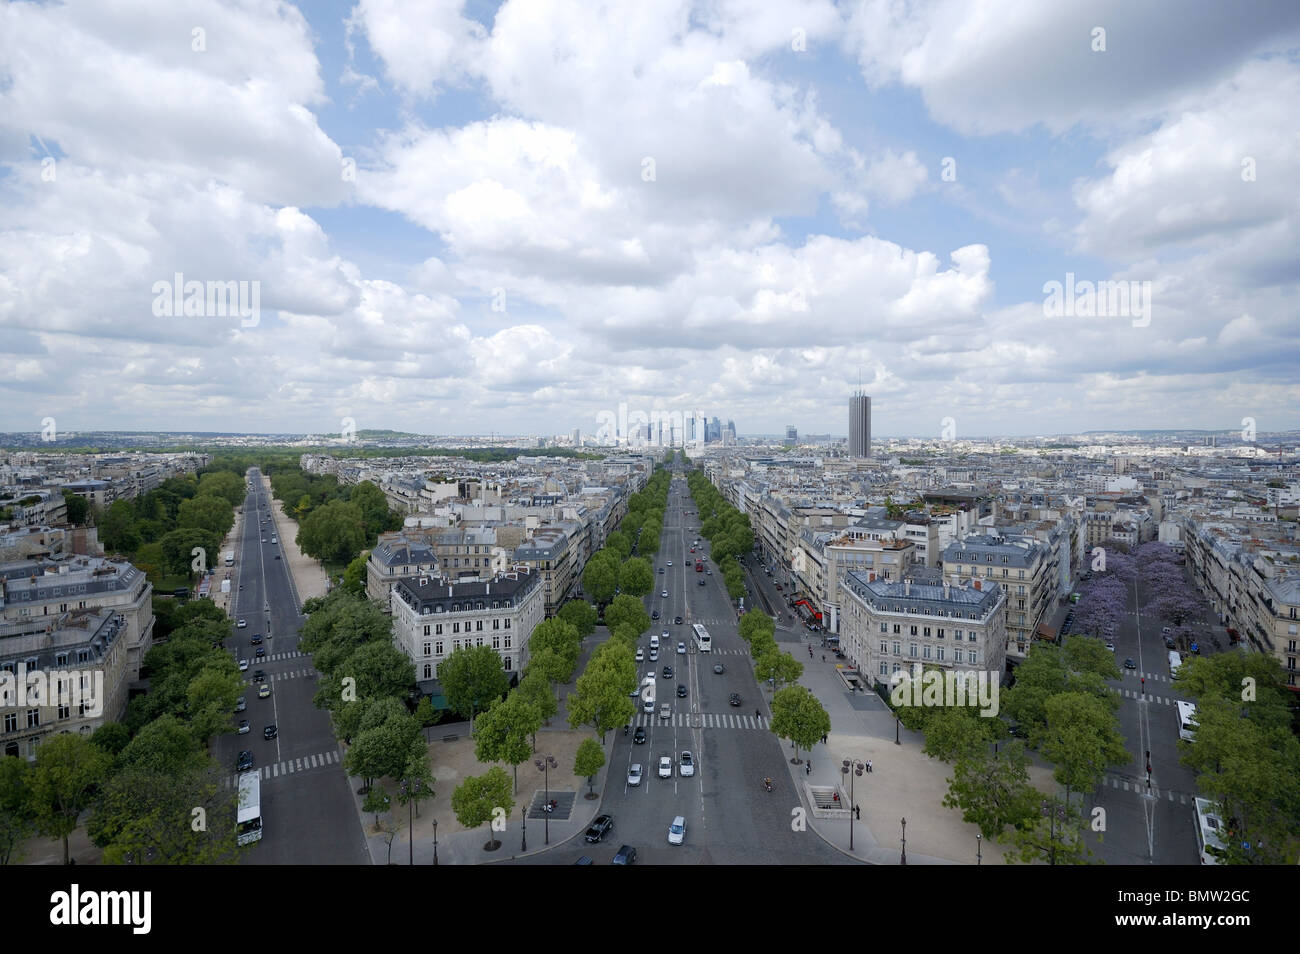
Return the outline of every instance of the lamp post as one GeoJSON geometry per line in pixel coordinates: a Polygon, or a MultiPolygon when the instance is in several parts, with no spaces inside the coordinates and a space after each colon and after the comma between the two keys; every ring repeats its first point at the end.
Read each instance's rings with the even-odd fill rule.
{"type": "Polygon", "coordinates": [[[434,865],[439,865],[438,854],[437,829],[438,824],[436,818],[433,819],[434,837],[434,865]]]}
{"type": "Polygon", "coordinates": [[[413,867],[413,808],[416,797],[422,786],[422,782],[418,779],[410,781],[403,779],[399,785],[399,790],[404,798],[408,801],[408,836],[409,862],[413,867]],[[408,785],[410,790],[410,794],[408,798],[408,785]]]}
{"type": "Polygon", "coordinates": [[[981,865],[982,859],[982,835],[977,832],[977,866],[981,865]]]}
{"type": "Polygon", "coordinates": [[[527,850],[526,837],[526,829],[527,805],[521,805],[522,832],[521,853],[526,852],[527,850]]]}
{"type": "Polygon", "coordinates": [[[901,745],[899,733],[899,729],[900,721],[898,712],[895,709],[896,732],[895,745],[901,745]]]}
{"type": "Polygon", "coordinates": [[[841,770],[843,775],[848,776],[850,783],[850,807],[849,811],[850,821],[850,851],[854,851],[854,830],[855,810],[856,806],[854,788],[855,778],[861,776],[865,769],[865,763],[860,760],[843,759],[841,770]]]}
{"type": "Polygon", "coordinates": [[[549,816],[550,812],[549,785],[549,768],[558,768],[558,762],[550,754],[535,760],[535,765],[544,775],[544,787],[545,793],[544,816],[545,844],[549,846],[549,816]]]}
{"type": "Polygon", "coordinates": [[[901,864],[905,866],[907,864],[906,855],[906,836],[905,838],[906,821],[905,817],[901,819],[902,829],[902,843],[901,864]]]}

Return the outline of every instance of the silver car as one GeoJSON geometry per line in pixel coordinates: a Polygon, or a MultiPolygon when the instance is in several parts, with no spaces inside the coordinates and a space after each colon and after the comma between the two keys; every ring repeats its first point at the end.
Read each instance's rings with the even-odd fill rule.
{"type": "Polygon", "coordinates": [[[683,750],[679,760],[679,773],[681,777],[692,777],[695,773],[695,765],[692,754],[689,750],[683,750]]]}
{"type": "Polygon", "coordinates": [[[643,776],[643,767],[641,763],[633,763],[629,769],[627,777],[627,782],[629,786],[639,786],[643,776]]]}

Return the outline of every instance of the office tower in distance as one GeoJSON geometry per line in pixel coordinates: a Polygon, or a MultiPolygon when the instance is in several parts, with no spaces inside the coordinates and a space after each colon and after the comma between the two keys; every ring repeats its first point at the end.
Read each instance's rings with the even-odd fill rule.
{"type": "Polygon", "coordinates": [[[849,447],[849,456],[857,458],[871,457],[871,408],[870,397],[861,392],[854,392],[850,402],[849,447]]]}
{"type": "Polygon", "coordinates": [[[785,446],[794,446],[797,442],[797,428],[789,424],[786,428],[785,438],[784,442],[785,446]]]}

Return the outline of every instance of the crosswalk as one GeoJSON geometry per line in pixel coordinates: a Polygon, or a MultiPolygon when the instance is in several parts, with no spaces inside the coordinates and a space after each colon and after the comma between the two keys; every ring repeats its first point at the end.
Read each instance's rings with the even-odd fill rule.
{"type": "MultiPolygon", "coordinates": [[[[291,679],[300,678],[315,678],[318,674],[315,669],[309,668],[308,669],[294,670],[289,672],[275,673],[267,673],[265,681],[270,682],[279,682],[291,679]]],[[[243,684],[247,687],[251,687],[255,684],[250,680],[246,680],[243,684]]]]}
{"type": "Polygon", "coordinates": [[[1194,797],[1190,794],[1169,789],[1160,789],[1154,786],[1148,789],[1145,780],[1118,777],[1107,775],[1102,784],[1114,789],[1157,798],[1164,798],[1169,801],[1185,805],[1189,805],[1194,797]]]}
{"type": "Polygon", "coordinates": [[[670,719],[666,720],[647,714],[639,714],[634,725],[648,727],[657,726],[667,726],[687,728],[694,728],[697,718],[701,728],[728,729],[748,729],[767,730],[770,724],[766,718],[726,713],[702,713],[697,715],[689,713],[673,713],[670,719]]]}
{"type": "Polygon", "coordinates": [[[1148,704],[1157,704],[1171,706],[1177,702],[1187,700],[1180,700],[1174,697],[1159,696],[1149,692],[1144,697],[1140,690],[1121,689],[1119,691],[1122,697],[1137,700],[1146,699],[1148,704]]]}
{"type": "MultiPolygon", "coordinates": [[[[337,749],[326,752],[304,757],[286,760],[262,767],[259,772],[262,781],[267,781],[273,778],[300,773],[339,764],[341,759],[337,749]]],[[[223,780],[223,788],[237,788],[239,774],[227,775],[223,780]]]]}
{"type": "Polygon", "coordinates": [[[250,662],[255,665],[259,665],[265,663],[306,657],[309,654],[294,651],[271,654],[265,656],[252,658],[250,662]]]}

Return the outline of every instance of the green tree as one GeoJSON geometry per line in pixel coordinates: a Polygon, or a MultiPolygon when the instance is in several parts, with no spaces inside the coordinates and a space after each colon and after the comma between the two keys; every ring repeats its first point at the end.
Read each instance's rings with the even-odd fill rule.
{"type": "Polygon", "coordinates": [[[367,788],[362,807],[363,812],[373,813],[375,827],[379,829],[379,813],[388,811],[391,803],[390,798],[381,784],[367,788]]]}
{"type": "Polygon", "coordinates": [[[456,649],[439,667],[439,677],[448,705],[455,713],[472,720],[477,713],[505,694],[508,688],[508,678],[505,674],[501,658],[495,650],[486,645],[456,649]]]}
{"type": "Polygon", "coordinates": [[[192,527],[175,529],[164,535],[158,542],[162,550],[166,568],[169,573],[191,578],[195,575],[193,549],[201,548],[202,566],[204,570],[210,570],[218,564],[221,538],[208,530],[192,527]]]}
{"type": "Polygon", "coordinates": [[[371,787],[375,779],[387,776],[398,777],[406,767],[410,757],[412,742],[418,742],[419,728],[413,718],[407,716],[403,719],[391,718],[371,728],[361,728],[344,757],[344,768],[351,775],[363,778],[363,792],[371,787]]]}
{"type": "Polygon", "coordinates": [[[621,642],[608,642],[592,655],[584,672],[577,680],[574,691],[566,699],[570,725],[576,729],[579,725],[592,724],[603,741],[605,732],[618,726],[628,723],[635,714],[635,707],[628,694],[637,685],[637,671],[632,655],[621,642]]]}
{"type": "Polygon", "coordinates": [[[796,747],[796,759],[800,749],[809,749],[831,730],[831,721],[820,701],[805,687],[794,685],[775,692],[772,702],[772,731],[781,738],[790,740],[796,747]]]}
{"type": "Polygon", "coordinates": [[[1041,799],[1029,818],[1010,831],[1010,841],[1016,850],[1005,855],[1009,864],[1018,860],[1027,863],[1045,861],[1051,865],[1064,864],[1084,864],[1091,855],[1083,838],[1084,820],[1078,811],[1066,801],[1053,797],[1041,799]]]}
{"type": "Polygon", "coordinates": [[[613,601],[607,607],[605,613],[605,624],[611,631],[625,625],[635,630],[639,634],[645,632],[651,624],[651,620],[642,603],[637,597],[625,593],[614,597],[613,601]]]}
{"type": "Polygon", "coordinates": [[[414,802],[416,818],[419,816],[419,803],[436,796],[428,749],[421,739],[417,738],[412,743],[406,766],[399,781],[398,794],[399,804],[404,806],[414,802]]]}
{"type": "Polygon", "coordinates": [[[574,666],[572,662],[562,657],[555,651],[549,648],[545,648],[540,651],[531,652],[525,676],[536,675],[547,683],[549,692],[549,685],[561,684],[566,683],[571,679],[574,666]]]}
{"type": "Polygon", "coordinates": [[[63,843],[63,864],[69,862],[69,836],[77,829],[80,814],[89,807],[98,788],[106,778],[110,763],[110,757],[81,736],[59,733],[38,746],[35,767],[30,777],[31,802],[37,829],[43,836],[61,838],[63,843]]]}
{"type": "Polygon", "coordinates": [[[213,496],[223,498],[230,504],[232,508],[241,506],[246,496],[245,482],[240,476],[228,471],[215,471],[203,474],[199,479],[198,486],[198,496],[213,496]]]}
{"type": "Polygon", "coordinates": [[[582,584],[584,591],[592,596],[599,605],[604,605],[612,599],[618,584],[619,573],[621,564],[617,555],[608,550],[600,550],[589,559],[582,575],[582,584]]]}
{"type": "Polygon", "coordinates": [[[634,557],[626,561],[620,569],[619,584],[622,594],[637,597],[643,597],[653,589],[654,581],[654,576],[648,562],[640,557],[634,557]]]}
{"type": "Polygon", "coordinates": [[[25,759],[13,756],[0,757],[0,866],[23,861],[22,849],[23,843],[35,830],[35,818],[29,794],[30,763],[25,759]]]}
{"type": "Polygon", "coordinates": [[[96,521],[100,542],[108,553],[129,553],[135,550],[141,541],[135,526],[134,509],[129,501],[119,500],[113,502],[104,512],[97,516],[96,521]]]}
{"type": "Polygon", "coordinates": [[[323,562],[342,563],[351,561],[366,544],[367,537],[365,523],[360,510],[356,505],[336,499],[314,509],[302,520],[296,541],[304,553],[323,562]]]}
{"type": "Polygon", "coordinates": [[[130,732],[125,725],[117,722],[107,722],[98,727],[92,734],[90,738],[91,743],[115,759],[131,740],[130,732]]]}
{"type": "Polygon", "coordinates": [[[64,490],[63,495],[66,503],[68,523],[75,526],[85,525],[89,514],[89,501],[69,490],[64,490]]]}
{"type": "Polygon", "coordinates": [[[594,797],[594,777],[605,764],[605,754],[602,747],[594,739],[586,738],[580,744],[576,753],[573,771],[575,775],[586,777],[589,785],[588,799],[594,797]]]}
{"type": "Polygon", "coordinates": [[[206,530],[216,535],[218,540],[223,539],[234,525],[234,515],[233,508],[227,500],[216,496],[197,496],[180,503],[178,510],[178,527],[195,527],[206,530]]]}
{"type": "MultiPolygon", "coordinates": [[[[558,705],[552,685],[543,672],[530,668],[513,692],[535,709],[543,725],[554,717],[558,710],[558,705]]],[[[531,734],[532,748],[536,750],[536,731],[531,734]]]]}
{"type": "Polygon", "coordinates": [[[357,507],[365,524],[367,539],[372,539],[379,533],[389,529],[392,521],[387,499],[383,491],[371,481],[363,481],[352,487],[347,501],[357,507]]]}
{"type": "MultiPolygon", "coordinates": [[[[481,776],[468,778],[452,792],[451,803],[452,809],[461,825],[469,829],[485,824],[490,826],[495,817],[509,818],[515,803],[511,793],[511,780],[500,767],[494,766],[481,776]]],[[[489,827],[489,840],[484,850],[496,850],[501,844],[495,837],[494,829],[489,827]]]]}
{"type": "Polygon", "coordinates": [[[762,680],[774,679],[774,687],[784,684],[796,682],[803,672],[803,664],[797,660],[788,652],[771,651],[764,654],[755,661],[756,675],[762,680]]]}
{"type": "Polygon", "coordinates": [[[548,650],[559,662],[547,661],[547,665],[553,667],[555,674],[564,676],[553,681],[568,683],[581,652],[580,640],[576,629],[562,619],[554,618],[537,624],[529,640],[529,649],[533,659],[530,665],[538,664],[538,658],[548,650]]]}
{"type": "Polygon", "coordinates": [[[1022,742],[1014,741],[993,754],[987,747],[971,746],[962,748],[956,758],[953,777],[942,803],[947,807],[962,810],[963,821],[977,825],[985,839],[999,840],[1008,826],[1018,826],[1031,821],[1038,807],[1041,796],[1030,784],[1028,770],[1029,759],[1022,742]]]}
{"type": "Polygon", "coordinates": [[[539,710],[516,691],[495,703],[475,720],[472,734],[476,744],[475,757],[481,762],[503,762],[512,765],[514,790],[517,794],[517,766],[529,759],[532,753],[530,738],[540,727],[542,720],[539,710]]]}
{"type": "Polygon", "coordinates": [[[626,532],[619,530],[610,534],[606,541],[605,548],[615,554],[619,562],[625,561],[629,558],[632,547],[632,540],[626,532]]]}
{"type": "Polygon", "coordinates": [[[598,618],[598,613],[592,605],[582,600],[568,600],[556,615],[561,619],[573,626],[578,633],[580,639],[585,638],[594,632],[598,618]]]}
{"type": "Polygon", "coordinates": [[[366,595],[367,575],[367,562],[369,551],[365,551],[349,563],[344,573],[342,586],[350,594],[363,599],[366,595]]]}

